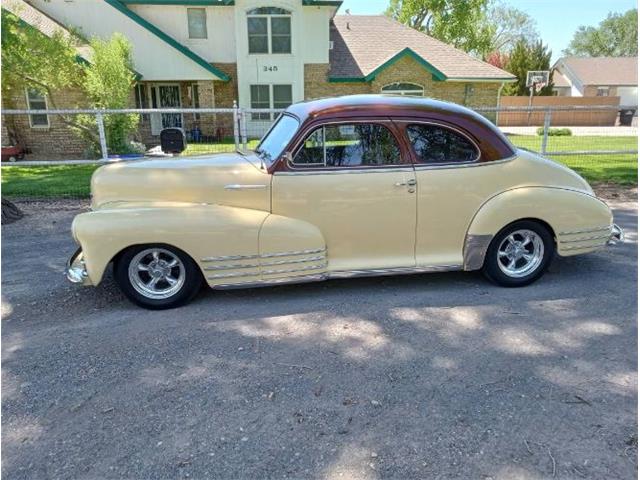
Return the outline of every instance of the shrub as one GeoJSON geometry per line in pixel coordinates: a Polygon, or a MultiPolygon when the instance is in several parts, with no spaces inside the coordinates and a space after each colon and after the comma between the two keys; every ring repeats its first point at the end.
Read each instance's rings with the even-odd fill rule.
{"type": "MultiPolygon", "coordinates": [[[[570,136],[572,135],[572,131],[568,128],[549,128],[548,132],[548,136],[570,136]]],[[[543,136],[544,134],[544,127],[539,127],[536,131],[536,132],[538,136],[543,136]]]]}

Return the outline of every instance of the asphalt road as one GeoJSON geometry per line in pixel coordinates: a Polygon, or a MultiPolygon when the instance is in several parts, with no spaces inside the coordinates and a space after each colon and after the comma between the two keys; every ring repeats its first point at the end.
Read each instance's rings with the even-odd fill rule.
{"type": "Polygon", "coordinates": [[[68,286],[61,272],[74,247],[68,231],[77,203],[26,205],[28,217],[2,229],[2,467],[3,478],[221,478],[336,478],[628,479],[637,477],[637,204],[614,203],[616,220],[627,230],[628,244],[583,257],[556,260],[543,280],[525,289],[503,289],[489,285],[478,273],[454,273],[332,281],[327,283],[225,292],[204,291],[191,305],[174,311],[149,312],[130,305],[109,278],[97,289],[68,286]]]}

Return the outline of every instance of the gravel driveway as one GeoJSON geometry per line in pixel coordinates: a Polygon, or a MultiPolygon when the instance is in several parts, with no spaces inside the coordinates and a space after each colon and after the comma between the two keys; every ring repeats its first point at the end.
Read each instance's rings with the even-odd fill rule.
{"type": "Polygon", "coordinates": [[[11,479],[56,478],[330,478],[475,478],[479,479],[604,478],[636,478],[637,430],[637,204],[615,201],[615,219],[627,230],[628,244],[587,256],[556,260],[543,280],[525,289],[504,289],[488,285],[478,273],[456,273],[330,281],[326,283],[226,292],[204,291],[189,307],[155,313],[134,307],[120,294],[110,277],[97,289],[68,286],[61,273],[74,246],[69,234],[70,222],[82,205],[73,202],[22,205],[28,214],[23,220],[2,228],[2,474],[11,479]]]}

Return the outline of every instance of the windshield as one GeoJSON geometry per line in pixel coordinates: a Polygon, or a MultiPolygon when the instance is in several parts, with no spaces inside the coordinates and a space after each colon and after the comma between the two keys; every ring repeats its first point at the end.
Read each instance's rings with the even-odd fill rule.
{"type": "Polygon", "coordinates": [[[287,115],[282,115],[261,141],[256,150],[256,152],[267,165],[269,166],[280,157],[284,149],[289,143],[299,126],[299,121],[294,117],[287,115]]]}

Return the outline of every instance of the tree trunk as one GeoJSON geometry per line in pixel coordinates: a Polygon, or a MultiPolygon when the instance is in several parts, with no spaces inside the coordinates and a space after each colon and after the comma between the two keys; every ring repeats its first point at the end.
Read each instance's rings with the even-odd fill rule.
{"type": "Polygon", "coordinates": [[[9,224],[14,222],[22,218],[23,214],[21,210],[14,204],[6,199],[2,198],[1,203],[2,203],[1,222],[2,225],[9,224]]]}

